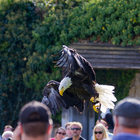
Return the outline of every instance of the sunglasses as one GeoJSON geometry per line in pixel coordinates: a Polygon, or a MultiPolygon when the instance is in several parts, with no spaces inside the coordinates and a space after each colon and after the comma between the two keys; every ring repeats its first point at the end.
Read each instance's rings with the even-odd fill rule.
{"type": "Polygon", "coordinates": [[[56,133],[62,135],[60,134],[65,135],[67,134],[65,133],[58,132],[56,133]]]}
{"type": "Polygon", "coordinates": [[[100,131],[96,132],[98,131],[93,132],[96,134],[100,133],[98,134],[102,134],[104,132],[100,131]]]}
{"type": "Polygon", "coordinates": [[[71,128],[71,130],[81,130],[81,128],[71,128]]]}

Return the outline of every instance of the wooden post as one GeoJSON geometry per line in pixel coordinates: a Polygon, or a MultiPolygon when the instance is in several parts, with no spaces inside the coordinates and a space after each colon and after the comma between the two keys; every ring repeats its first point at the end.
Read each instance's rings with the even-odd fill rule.
{"type": "Polygon", "coordinates": [[[82,134],[81,134],[86,140],[90,140],[93,133],[93,129],[95,124],[95,113],[92,107],[93,106],[90,106],[88,112],[87,110],[87,114],[86,111],[87,107],[88,107],[88,103],[86,101],[85,105],[85,109],[83,113],[81,115],[77,110],[77,109],[73,107],[72,109],[72,107],[67,110],[66,109],[62,109],[62,113],[61,124],[63,128],[66,125],[64,124],[68,122],[72,122],[74,121],[79,122],[81,123],[83,127],[82,134]],[[86,115],[85,114],[86,112],[86,115]]]}

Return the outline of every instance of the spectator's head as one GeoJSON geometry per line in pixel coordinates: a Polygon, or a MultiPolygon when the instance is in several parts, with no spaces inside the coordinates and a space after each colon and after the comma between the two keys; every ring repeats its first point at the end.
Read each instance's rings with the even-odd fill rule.
{"type": "Polygon", "coordinates": [[[64,138],[65,138],[66,134],[65,129],[62,127],[60,127],[56,130],[55,135],[55,140],[60,140],[64,138]]]}
{"type": "Polygon", "coordinates": [[[109,113],[105,115],[105,121],[107,122],[108,128],[109,129],[113,129],[114,128],[114,124],[112,115],[109,113]]]}
{"type": "Polygon", "coordinates": [[[107,130],[103,124],[99,123],[97,124],[96,124],[93,130],[93,132],[94,140],[101,140],[107,138],[108,138],[107,130]]]}
{"type": "Polygon", "coordinates": [[[102,119],[100,121],[98,120],[96,121],[96,125],[97,124],[101,123],[102,124],[107,128],[108,128],[107,122],[102,119]]]}
{"type": "Polygon", "coordinates": [[[122,100],[117,103],[113,112],[114,118],[115,127],[114,130],[114,134],[116,134],[120,132],[126,131],[126,129],[128,133],[128,130],[133,133],[133,131],[131,130],[136,130],[134,133],[138,133],[136,132],[137,131],[140,131],[140,100],[133,98],[126,98],[122,100]]]}
{"type": "Polygon", "coordinates": [[[65,129],[67,137],[70,137],[68,138],[72,137],[72,132],[70,126],[72,122],[69,122],[65,124],[65,129]]]}
{"type": "Polygon", "coordinates": [[[3,140],[7,140],[8,138],[11,139],[13,135],[13,132],[11,131],[5,131],[2,135],[3,140]]]}
{"type": "Polygon", "coordinates": [[[20,112],[19,118],[19,122],[21,126],[21,135],[23,138],[24,139],[29,138],[33,138],[34,140],[38,140],[38,138],[40,138],[39,140],[45,140],[49,138],[51,131],[52,125],[52,121],[50,112],[47,106],[37,101],[34,101],[30,102],[24,106],[22,108],[20,112]]]}
{"type": "Polygon", "coordinates": [[[7,131],[13,131],[13,127],[10,125],[6,125],[4,128],[4,132],[7,131]]]}
{"type": "Polygon", "coordinates": [[[79,122],[72,122],[70,126],[70,127],[72,131],[72,136],[75,137],[79,137],[81,134],[83,128],[81,123],[79,122]]]}

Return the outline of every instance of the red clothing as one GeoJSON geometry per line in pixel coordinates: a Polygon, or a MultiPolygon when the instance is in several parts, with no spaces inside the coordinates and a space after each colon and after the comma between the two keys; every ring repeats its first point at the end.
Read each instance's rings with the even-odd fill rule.
{"type": "Polygon", "coordinates": [[[48,140],[55,140],[55,138],[51,138],[48,140]]]}

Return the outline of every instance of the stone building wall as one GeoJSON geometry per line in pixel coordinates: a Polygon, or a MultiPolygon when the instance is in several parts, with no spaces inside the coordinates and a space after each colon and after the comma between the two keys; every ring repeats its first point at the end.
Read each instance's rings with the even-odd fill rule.
{"type": "Polygon", "coordinates": [[[130,90],[129,91],[129,97],[134,97],[138,98],[136,97],[140,98],[140,73],[136,73],[134,78],[131,82],[130,90]]]}

